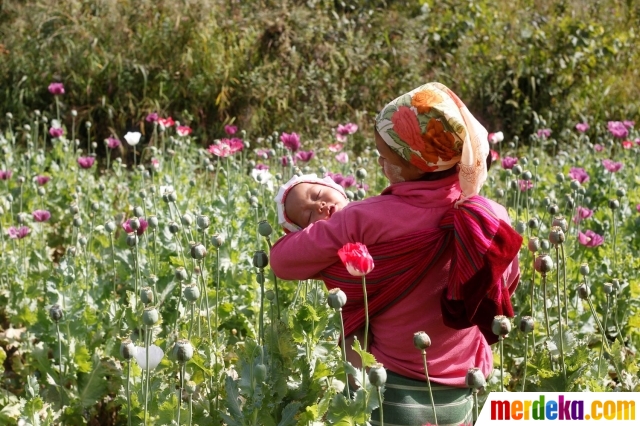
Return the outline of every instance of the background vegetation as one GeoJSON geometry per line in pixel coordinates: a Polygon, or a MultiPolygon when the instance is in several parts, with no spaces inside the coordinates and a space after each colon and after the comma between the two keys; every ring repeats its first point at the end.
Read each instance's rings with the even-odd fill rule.
{"type": "Polygon", "coordinates": [[[637,115],[640,96],[640,54],[637,48],[640,23],[640,3],[630,0],[397,1],[367,0],[328,1],[324,0],[235,1],[223,0],[53,0],[0,2],[0,110],[12,112],[19,123],[35,111],[52,108],[46,88],[51,81],[63,81],[68,92],[63,109],[77,109],[79,120],[92,120],[97,140],[143,126],[145,114],[155,111],[196,127],[205,145],[222,135],[223,125],[234,121],[250,135],[297,130],[307,140],[326,137],[327,129],[344,120],[355,121],[367,132],[374,114],[386,101],[426,81],[439,80],[457,91],[490,131],[503,130],[508,137],[531,134],[538,127],[533,113],[545,118],[545,126],[559,131],[582,119],[594,122],[629,119],[637,115]]]}

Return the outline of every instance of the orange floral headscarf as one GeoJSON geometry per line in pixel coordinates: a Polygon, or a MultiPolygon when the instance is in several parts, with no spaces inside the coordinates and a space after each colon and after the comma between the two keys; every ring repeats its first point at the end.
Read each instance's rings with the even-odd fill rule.
{"type": "Polygon", "coordinates": [[[446,170],[460,164],[459,178],[462,191],[462,200],[478,194],[487,177],[486,158],[489,153],[488,134],[486,130],[469,111],[457,95],[441,83],[433,82],[421,86],[397,98],[385,106],[376,118],[376,129],[388,146],[403,158],[424,172],[432,172],[446,170]]]}

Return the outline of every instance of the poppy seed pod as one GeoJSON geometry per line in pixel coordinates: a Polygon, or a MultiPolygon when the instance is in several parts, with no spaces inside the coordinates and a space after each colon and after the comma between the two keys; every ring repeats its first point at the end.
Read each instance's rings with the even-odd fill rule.
{"type": "Polygon", "coordinates": [[[56,322],[56,323],[60,321],[61,320],[63,316],[63,312],[61,308],[58,304],[55,304],[50,307],[49,311],[49,315],[52,321],[56,322]]]}
{"type": "Polygon", "coordinates": [[[182,215],[181,220],[182,225],[189,227],[191,226],[193,222],[193,217],[188,213],[184,213],[186,214],[182,215]]]}
{"type": "Polygon", "coordinates": [[[159,224],[157,216],[153,215],[151,217],[150,215],[147,219],[148,224],[151,229],[157,229],[159,224]]]}
{"type": "Polygon", "coordinates": [[[138,218],[136,217],[132,217],[134,218],[129,219],[128,223],[132,230],[136,231],[137,230],[140,228],[140,222],[138,218]]]}
{"type": "Polygon", "coordinates": [[[334,288],[329,291],[327,301],[328,304],[332,309],[339,310],[345,305],[347,301],[347,297],[345,293],[339,288],[334,288]]]}
{"type": "Polygon", "coordinates": [[[212,245],[217,249],[219,249],[224,243],[225,242],[224,238],[221,234],[217,233],[213,235],[212,234],[211,241],[212,245]]]}
{"type": "Polygon", "coordinates": [[[540,241],[540,249],[543,251],[547,251],[550,249],[550,245],[548,240],[546,239],[544,239],[540,241]]]}
{"type": "Polygon", "coordinates": [[[544,274],[551,271],[554,266],[552,258],[547,254],[541,254],[536,257],[534,264],[534,267],[537,272],[544,274]]]}
{"type": "Polygon", "coordinates": [[[482,388],[486,386],[486,379],[484,375],[481,370],[482,369],[476,368],[471,368],[466,372],[465,380],[466,386],[472,389],[478,389],[482,388]]]}
{"type": "Polygon", "coordinates": [[[427,333],[423,331],[419,331],[419,332],[414,333],[413,341],[416,348],[420,350],[425,350],[431,346],[431,340],[427,333]]]}
{"type": "Polygon", "coordinates": [[[81,217],[79,216],[74,216],[73,221],[73,226],[76,227],[81,227],[83,223],[83,221],[81,217]]]}
{"type": "Polygon", "coordinates": [[[198,215],[196,219],[196,223],[199,229],[203,230],[207,229],[210,225],[210,220],[208,216],[200,215],[198,215]]]}
{"type": "Polygon", "coordinates": [[[42,187],[39,187],[37,190],[38,195],[40,196],[44,196],[46,194],[46,190],[42,187]]]}
{"type": "Polygon", "coordinates": [[[81,247],[85,247],[87,244],[87,238],[83,236],[79,236],[78,239],[78,243],[81,247]]]}
{"type": "Polygon", "coordinates": [[[361,168],[356,171],[356,177],[361,180],[366,178],[367,176],[367,172],[365,169],[361,168]]]}
{"type": "Polygon", "coordinates": [[[140,299],[142,303],[146,305],[155,303],[154,302],[154,295],[153,290],[149,287],[142,287],[140,290],[140,299]]]}
{"type": "Polygon", "coordinates": [[[552,226],[549,233],[549,242],[554,245],[556,246],[564,243],[565,239],[565,235],[562,229],[558,226],[552,226]]]}
{"type": "Polygon", "coordinates": [[[274,300],[275,298],[275,292],[272,290],[270,289],[265,292],[265,298],[270,301],[274,300]]]}
{"type": "Polygon", "coordinates": [[[90,207],[93,212],[98,212],[100,209],[100,204],[97,202],[92,202],[90,207]]]}
{"type": "Polygon", "coordinates": [[[533,176],[531,172],[527,170],[522,173],[522,179],[526,181],[531,181],[533,176]]]}
{"type": "Polygon", "coordinates": [[[272,234],[273,230],[271,226],[267,220],[261,220],[258,224],[258,231],[260,235],[264,237],[268,237],[272,234]]]}
{"type": "Polygon", "coordinates": [[[264,278],[264,274],[262,272],[258,272],[256,275],[256,281],[260,284],[264,284],[265,280],[264,278]]]}
{"type": "Polygon", "coordinates": [[[72,246],[66,249],[66,255],[70,257],[75,257],[76,255],[76,247],[72,246]]]}
{"type": "Polygon", "coordinates": [[[585,276],[589,275],[590,271],[589,265],[586,263],[582,263],[579,268],[579,271],[581,275],[585,276]]]}
{"type": "Polygon", "coordinates": [[[142,319],[143,323],[147,326],[152,326],[156,324],[158,322],[159,318],[159,314],[156,308],[152,306],[150,307],[146,307],[143,312],[142,319]]]}
{"type": "Polygon", "coordinates": [[[266,253],[262,250],[259,250],[254,253],[253,260],[253,266],[259,268],[265,268],[268,264],[268,257],[266,253]]]}
{"type": "Polygon", "coordinates": [[[559,208],[556,203],[551,205],[549,205],[547,209],[548,211],[551,215],[555,215],[559,213],[559,208]]]}
{"type": "Polygon", "coordinates": [[[615,210],[619,208],[620,206],[619,201],[616,199],[612,199],[610,200],[609,201],[609,207],[611,210],[615,210]]]}
{"type": "Polygon", "coordinates": [[[185,385],[185,390],[188,395],[192,395],[196,392],[197,388],[197,384],[193,381],[189,380],[185,385]]]}
{"type": "Polygon", "coordinates": [[[138,241],[138,237],[137,237],[136,233],[131,233],[127,235],[126,239],[126,243],[129,247],[133,247],[137,245],[138,241]]]}
{"type": "Polygon", "coordinates": [[[501,198],[504,197],[504,190],[502,189],[496,189],[495,192],[495,194],[497,198],[501,198]]]}
{"type": "Polygon", "coordinates": [[[581,299],[586,300],[590,295],[590,290],[588,286],[586,286],[583,282],[578,288],[578,294],[581,299]]]}
{"type": "Polygon", "coordinates": [[[626,194],[626,192],[624,188],[618,188],[616,191],[616,196],[620,198],[624,197],[626,194]]]}
{"type": "Polygon", "coordinates": [[[506,316],[502,315],[498,315],[493,318],[492,324],[492,331],[495,335],[505,337],[511,330],[511,324],[509,320],[506,316]]]}
{"type": "Polygon", "coordinates": [[[564,216],[555,216],[552,222],[552,226],[556,226],[560,227],[562,231],[566,233],[568,229],[568,223],[564,216]]]}
{"type": "Polygon", "coordinates": [[[612,283],[605,283],[603,286],[604,293],[608,295],[612,294],[614,292],[613,285],[612,283]]]}
{"type": "Polygon", "coordinates": [[[136,350],[136,348],[132,340],[127,338],[121,341],[120,350],[120,354],[123,359],[128,360],[134,358],[136,350]]]}
{"type": "Polygon", "coordinates": [[[146,200],[147,195],[146,191],[143,189],[141,189],[138,194],[139,197],[144,200],[145,198],[146,200]]]}
{"type": "Polygon", "coordinates": [[[116,225],[114,221],[108,221],[104,226],[106,231],[109,233],[111,233],[115,231],[116,227],[116,225]]]}
{"type": "Polygon", "coordinates": [[[556,175],[556,181],[559,183],[563,183],[565,180],[565,176],[560,172],[559,171],[556,175]]]}
{"type": "Polygon", "coordinates": [[[570,183],[570,188],[575,191],[579,189],[581,186],[580,182],[578,180],[574,179],[572,179],[570,183]]]}
{"type": "Polygon", "coordinates": [[[266,367],[264,364],[260,363],[254,367],[254,376],[257,382],[262,382],[266,379],[267,371],[266,367]]]}
{"type": "Polygon", "coordinates": [[[376,363],[371,367],[368,375],[369,381],[373,386],[378,387],[382,387],[386,383],[387,379],[387,374],[386,370],[381,363],[376,363]]]}
{"type": "Polygon", "coordinates": [[[206,255],[206,250],[205,246],[201,243],[198,243],[191,246],[191,255],[193,259],[199,260],[203,259],[206,255]]]}
{"type": "Polygon", "coordinates": [[[169,230],[171,234],[175,234],[179,232],[180,228],[180,226],[175,222],[173,221],[169,223],[169,230]]]}
{"type": "Polygon", "coordinates": [[[540,243],[538,237],[530,237],[528,240],[528,244],[527,246],[529,251],[533,253],[536,253],[540,248],[540,243]]]}
{"type": "Polygon", "coordinates": [[[188,278],[188,274],[184,267],[177,267],[174,272],[174,278],[178,281],[184,281],[188,278]]]}
{"type": "Polygon", "coordinates": [[[135,208],[134,206],[133,213],[137,218],[145,216],[144,215],[144,209],[140,206],[136,206],[135,208]]]}
{"type": "Polygon", "coordinates": [[[618,279],[612,279],[612,283],[613,289],[616,293],[617,292],[620,290],[620,284],[618,279]]]}
{"type": "Polygon", "coordinates": [[[510,189],[513,190],[517,190],[519,188],[519,184],[517,180],[511,180],[510,183],[510,189]]]}
{"type": "Polygon", "coordinates": [[[193,356],[193,351],[194,353],[193,347],[189,341],[185,339],[176,342],[173,349],[173,354],[175,358],[178,362],[183,363],[189,361],[193,356]]]}
{"type": "MultiPolygon", "coordinates": [[[[177,200],[177,196],[174,191],[170,191],[172,192],[165,193],[167,202],[176,202],[177,200]]],[[[164,199],[164,196],[163,197],[164,199]]]]}
{"type": "Polygon", "coordinates": [[[525,333],[529,333],[533,331],[535,327],[535,322],[532,316],[525,316],[520,319],[519,328],[521,332],[525,333]]]}
{"type": "Polygon", "coordinates": [[[366,195],[366,191],[362,188],[361,188],[357,190],[356,195],[358,198],[359,199],[364,199],[366,195]]]}
{"type": "Polygon", "coordinates": [[[525,233],[526,229],[526,225],[524,221],[520,220],[519,219],[516,223],[515,228],[516,232],[521,235],[525,233]]]}
{"type": "Polygon", "coordinates": [[[537,229],[539,226],[539,222],[537,218],[531,218],[528,222],[528,227],[531,229],[537,229]]]}
{"type": "Polygon", "coordinates": [[[198,300],[200,296],[200,290],[197,284],[193,283],[187,286],[186,286],[184,290],[183,289],[183,294],[186,300],[190,302],[194,302],[198,300]]]}
{"type": "Polygon", "coordinates": [[[518,176],[522,174],[522,168],[520,165],[516,164],[515,164],[511,170],[513,174],[513,175],[518,176]]]}

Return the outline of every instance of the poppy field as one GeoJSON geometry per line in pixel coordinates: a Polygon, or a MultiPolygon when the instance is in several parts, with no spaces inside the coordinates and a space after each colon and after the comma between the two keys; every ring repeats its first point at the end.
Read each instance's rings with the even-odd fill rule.
{"type": "MultiPolygon", "coordinates": [[[[0,368],[0,423],[25,425],[84,424],[279,425],[364,424],[384,396],[384,367],[355,343],[369,372],[361,372],[342,360],[340,302],[317,280],[295,282],[278,280],[269,269],[269,249],[284,233],[277,227],[275,196],[278,186],[296,173],[327,174],[346,189],[353,202],[380,193],[388,184],[378,168],[372,135],[358,135],[368,142],[357,148],[352,138],[363,131],[352,122],[328,130],[333,140],[308,140],[297,130],[256,136],[228,123],[214,141],[200,140],[191,126],[159,112],[149,111],[135,131],[114,130],[108,139],[96,142],[91,122],[79,120],[75,111],[61,108],[65,85],[56,81],[48,87],[52,108],[31,113],[27,121],[18,121],[6,110],[6,126],[0,128],[0,368]],[[366,385],[351,396],[344,392],[347,372],[366,385]]],[[[521,282],[512,299],[516,317],[495,319],[500,342],[494,346],[494,373],[481,384],[470,370],[467,383],[477,391],[479,406],[490,391],[640,391],[637,348],[640,343],[640,286],[638,282],[640,213],[640,133],[626,116],[607,122],[579,122],[556,135],[550,129],[550,118],[535,116],[536,133],[506,140],[499,129],[489,135],[493,160],[482,194],[507,206],[514,228],[525,238],[519,255],[521,282]]],[[[428,358],[428,346],[417,345],[415,356],[428,358]]]]}

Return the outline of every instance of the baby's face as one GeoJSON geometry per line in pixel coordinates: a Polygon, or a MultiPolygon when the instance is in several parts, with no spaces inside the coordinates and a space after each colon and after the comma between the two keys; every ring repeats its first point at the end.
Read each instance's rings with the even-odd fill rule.
{"type": "Polygon", "coordinates": [[[309,183],[300,183],[290,189],[285,202],[285,213],[289,219],[302,228],[304,228],[313,223],[320,220],[327,220],[336,212],[341,210],[347,205],[348,200],[337,190],[325,185],[309,183]]]}

